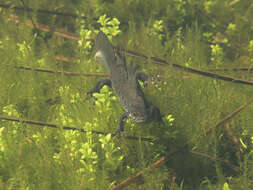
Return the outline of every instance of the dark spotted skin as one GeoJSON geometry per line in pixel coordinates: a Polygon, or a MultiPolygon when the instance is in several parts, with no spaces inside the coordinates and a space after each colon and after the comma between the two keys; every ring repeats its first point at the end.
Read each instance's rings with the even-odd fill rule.
{"type": "Polygon", "coordinates": [[[106,68],[110,75],[110,79],[104,80],[99,82],[88,94],[93,94],[91,93],[97,92],[105,85],[111,86],[114,90],[122,105],[126,112],[121,115],[119,122],[119,127],[117,131],[118,136],[123,129],[124,131],[123,126],[125,121],[128,116],[136,122],[141,123],[156,121],[162,121],[162,116],[159,109],[146,100],[144,94],[138,81],[139,80],[146,82],[148,78],[144,73],[137,73],[136,70],[137,68],[132,65],[128,67],[126,65],[125,58],[118,53],[114,51],[113,47],[104,33],[100,31],[97,37],[96,42],[96,49],[95,60],[101,64],[106,68]]]}

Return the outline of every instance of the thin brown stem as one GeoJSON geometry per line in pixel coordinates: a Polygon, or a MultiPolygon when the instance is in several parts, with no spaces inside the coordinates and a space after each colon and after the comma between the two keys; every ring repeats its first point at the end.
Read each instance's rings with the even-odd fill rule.
{"type": "MultiPolygon", "coordinates": [[[[26,120],[15,118],[13,118],[5,116],[0,116],[0,119],[3,120],[17,122],[26,124],[39,126],[44,127],[54,128],[58,129],[69,130],[78,131],[83,133],[87,133],[89,131],[82,129],[76,128],[68,126],[57,126],[56,124],[52,124],[38,121],[30,120],[26,120]]],[[[125,136],[126,139],[133,140],[139,140],[149,142],[153,142],[153,139],[149,138],[142,137],[138,138],[140,137],[129,136],[125,136]]],[[[91,132],[94,134],[99,134],[104,135],[111,134],[107,132],[103,132],[92,130],[91,132]]],[[[113,137],[114,136],[117,134],[111,133],[113,137]]]]}
{"type": "Polygon", "coordinates": [[[231,71],[245,71],[252,72],[253,70],[253,68],[243,67],[241,68],[223,68],[209,69],[209,71],[224,71],[222,72],[231,71]]]}
{"type": "Polygon", "coordinates": [[[152,166],[148,168],[143,171],[139,172],[134,176],[126,179],[126,180],[123,181],[119,184],[113,187],[111,190],[119,190],[124,188],[135,181],[139,179],[144,173],[145,172],[150,171],[150,170],[159,166],[163,164],[167,161],[165,157],[163,157],[157,161],[156,162],[152,164],[152,166]]]}
{"type": "Polygon", "coordinates": [[[108,74],[94,73],[82,73],[74,72],[58,71],[49,70],[45,69],[35,68],[20,66],[15,66],[15,68],[25,70],[34,71],[47,73],[52,74],[60,74],[70,76],[81,76],[90,77],[94,76],[99,77],[109,77],[109,75],[108,74]]]}

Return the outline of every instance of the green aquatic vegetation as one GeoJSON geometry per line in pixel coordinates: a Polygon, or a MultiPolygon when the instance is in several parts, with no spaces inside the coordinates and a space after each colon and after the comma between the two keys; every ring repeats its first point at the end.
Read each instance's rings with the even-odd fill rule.
{"type": "Polygon", "coordinates": [[[210,45],[211,51],[211,62],[217,67],[223,64],[224,54],[222,49],[219,44],[214,44],[216,45],[210,45]]]}
{"type": "Polygon", "coordinates": [[[121,33],[120,29],[119,28],[120,23],[118,19],[116,18],[112,18],[112,19],[107,17],[106,15],[102,15],[104,16],[100,16],[97,22],[101,25],[100,30],[104,32],[108,37],[111,41],[112,37],[114,37],[121,33]]]}
{"type": "Polygon", "coordinates": [[[250,40],[249,43],[248,47],[248,51],[253,54],[253,40],[250,40]]]}
{"type": "Polygon", "coordinates": [[[156,21],[155,21],[151,30],[151,34],[158,38],[160,40],[162,40],[164,37],[163,31],[164,32],[163,20],[158,20],[156,21]]]}
{"type": "Polygon", "coordinates": [[[206,135],[202,135],[206,129],[214,127],[227,116],[250,99],[252,95],[252,87],[209,78],[174,69],[174,67],[151,64],[150,57],[157,57],[171,64],[177,64],[205,71],[215,68],[219,71],[210,71],[246,80],[251,80],[250,70],[237,72],[229,69],[239,67],[251,68],[253,62],[252,21],[252,1],[229,1],[221,0],[187,1],[183,0],[109,1],[94,0],[80,1],[35,0],[24,3],[35,11],[28,13],[26,9],[22,10],[22,2],[4,1],[14,7],[21,7],[19,10],[0,8],[1,17],[0,28],[0,115],[27,120],[31,120],[56,124],[60,129],[0,120],[0,189],[108,189],[140,171],[144,171],[142,178],[129,185],[126,189],[227,189],[252,189],[253,153],[252,104],[224,124],[206,135]],[[143,89],[145,96],[159,108],[163,114],[164,125],[150,124],[137,124],[127,119],[124,135],[121,139],[115,138],[112,134],[117,127],[119,115],[124,112],[113,90],[105,86],[88,101],[86,94],[100,78],[48,73],[35,71],[34,68],[41,68],[56,71],[90,73],[107,73],[93,58],[94,54],[95,37],[100,29],[108,35],[114,46],[122,46],[137,53],[146,55],[147,59],[126,56],[127,65],[131,62],[140,66],[138,70],[150,74],[160,75],[161,84],[158,89],[155,85],[149,85],[143,89]],[[51,28],[50,32],[39,31],[26,24],[31,20],[46,25],[51,28]],[[76,14],[76,18],[36,12],[41,9],[76,14]],[[167,156],[167,163],[151,170],[145,170],[163,156],[167,156]],[[58,31],[68,31],[67,35],[74,33],[80,40],[73,40],[56,35],[58,31]],[[87,133],[61,130],[64,125],[86,130],[87,133]],[[148,137],[155,141],[129,140],[124,136],[148,137]],[[193,142],[177,154],[170,154],[189,141],[193,142]],[[19,23],[11,19],[10,14],[17,14],[19,23]],[[16,69],[17,66],[31,67],[31,70],[16,69]],[[106,132],[106,135],[93,134],[92,131],[106,132]],[[68,58],[72,61],[60,61],[59,57],[68,58]],[[223,160],[228,161],[230,165],[226,165],[223,160]],[[232,134],[227,132],[227,126],[232,134]],[[237,139],[237,145],[232,139],[237,139]]]}

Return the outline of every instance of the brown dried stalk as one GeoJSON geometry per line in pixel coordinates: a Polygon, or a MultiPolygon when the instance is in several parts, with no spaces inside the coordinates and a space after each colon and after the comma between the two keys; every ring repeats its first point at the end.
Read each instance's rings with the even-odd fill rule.
{"type": "Polygon", "coordinates": [[[153,164],[152,165],[152,166],[148,168],[143,171],[137,173],[135,176],[128,178],[112,188],[110,189],[113,190],[118,190],[122,189],[132,183],[140,178],[144,173],[144,171],[146,172],[151,170],[152,169],[157,167],[165,163],[166,162],[166,158],[164,157],[161,158],[161,159],[157,161],[153,164]]]}
{"type": "Polygon", "coordinates": [[[94,73],[83,73],[73,72],[57,71],[49,70],[45,69],[35,68],[20,66],[15,66],[15,68],[25,70],[35,71],[47,73],[52,74],[61,74],[71,76],[84,76],[89,77],[93,76],[104,77],[109,77],[109,75],[108,74],[94,73]]]}
{"type": "MultiPolygon", "coordinates": [[[[39,126],[44,127],[56,128],[58,129],[69,130],[78,131],[83,133],[87,133],[87,131],[83,129],[76,128],[68,126],[58,126],[55,124],[46,123],[38,121],[30,120],[26,120],[15,118],[13,118],[5,116],[0,116],[0,119],[3,120],[17,122],[27,124],[39,126]]],[[[142,137],[138,138],[140,137],[129,136],[125,136],[126,139],[133,140],[140,140],[148,142],[153,142],[153,139],[149,138],[142,137]]],[[[111,133],[105,132],[96,131],[92,130],[91,132],[94,134],[97,134],[106,135],[111,133]]],[[[112,134],[112,136],[115,136],[117,134],[112,134]]]]}

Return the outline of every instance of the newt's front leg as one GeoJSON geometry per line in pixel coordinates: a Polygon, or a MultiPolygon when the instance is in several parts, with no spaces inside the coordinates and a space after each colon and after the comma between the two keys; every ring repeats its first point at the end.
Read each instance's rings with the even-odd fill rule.
{"type": "Polygon", "coordinates": [[[99,93],[100,89],[104,88],[102,87],[106,85],[110,87],[111,87],[111,80],[110,79],[106,79],[104,80],[103,80],[97,83],[95,87],[91,90],[88,92],[87,93],[88,96],[92,97],[92,94],[95,93],[99,93]]]}

